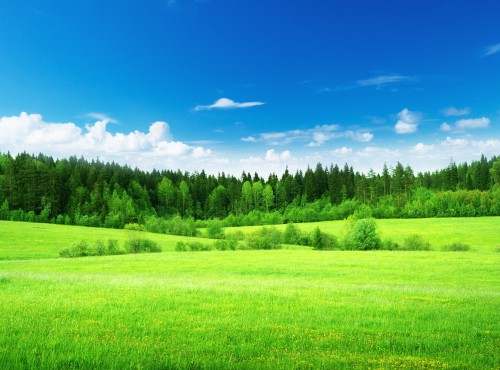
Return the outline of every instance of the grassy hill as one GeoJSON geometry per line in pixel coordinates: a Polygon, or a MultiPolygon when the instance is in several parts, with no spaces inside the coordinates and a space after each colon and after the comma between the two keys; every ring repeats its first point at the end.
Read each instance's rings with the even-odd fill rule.
{"type": "MultiPolygon", "coordinates": [[[[500,367],[500,359],[497,354],[500,347],[500,253],[492,252],[499,239],[487,234],[497,229],[495,219],[469,219],[476,226],[468,228],[466,220],[437,220],[440,228],[445,224],[473,232],[481,243],[472,244],[476,251],[451,253],[435,251],[426,252],[378,251],[371,252],[294,250],[162,253],[78,258],[56,258],[58,251],[72,241],[115,238],[122,241],[131,236],[129,231],[4,222],[0,223],[0,332],[0,362],[5,369],[30,368],[172,368],[291,369],[295,368],[386,369],[402,368],[413,369],[491,369],[500,367]]],[[[425,234],[436,246],[441,237],[431,240],[432,233],[414,220],[397,221],[379,222],[380,232],[425,234]]],[[[148,238],[158,241],[165,251],[171,251],[181,237],[147,234],[148,238]]],[[[321,223],[335,232],[342,231],[342,223],[321,223]]],[[[299,227],[311,230],[315,224],[304,224],[299,227]]]]}

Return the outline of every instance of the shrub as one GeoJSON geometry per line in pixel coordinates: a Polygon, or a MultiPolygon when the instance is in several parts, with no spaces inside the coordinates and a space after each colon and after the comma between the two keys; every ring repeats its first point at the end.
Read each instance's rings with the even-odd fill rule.
{"type": "Polygon", "coordinates": [[[464,251],[468,251],[470,250],[470,246],[466,244],[460,242],[456,242],[451,244],[446,245],[441,249],[444,251],[450,251],[457,252],[464,251]]]}
{"type": "Polygon", "coordinates": [[[132,254],[139,253],[154,253],[161,252],[161,249],[157,243],[151,240],[147,239],[135,238],[131,238],[125,242],[125,248],[127,252],[132,254]]]}
{"type": "Polygon", "coordinates": [[[129,223],[124,226],[125,231],[126,230],[139,231],[146,231],[146,227],[137,223],[129,223]]]}
{"type": "Polygon", "coordinates": [[[346,236],[345,243],[345,248],[352,250],[370,250],[379,249],[381,245],[381,241],[376,231],[376,222],[372,219],[360,219],[355,221],[351,228],[348,232],[346,236]]]}
{"type": "Polygon", "coordinates": [[[281,233],[274,227],[263,227],[248,235],[247,240],[247,244],[250,249],[281,249],[281,233]]]}
{"type": "Polygon", "coordinates": [[[62,250],[59,253],[61,257],[66,257],[70,258],[79,257],[83,257],[91,255],[91,251],[89,249],[88,244],[85,240],[80,242],[75,243],[77,242],[72,243],[69,247],[62,250]]]}
{"type": "Polygon", "coordinates": [[[381,245],[381,249],[388,250],[396,250],[400,249],[400,245],[396,242],[390,239],[387,239],[383,241],[381,245]]]}
{"type": "Polygon", "coordinates": [[[214,220],[209,220],[207,223],[207,237],[213,239],[223,239],[225,234],[223,226],[223,222],[218,219],[212,219],[214,220]]]}
{"type": "Polygon", "coordinates": [[[188,250],[187,244],[181,241],[178,241],[175,248],[176,251],[183,252],[188,250]]]}
{"type": "Polygon", "coordinates": [[[124,248],[119,246],[118,241],[114,239],[109,239],[107,245],[107,254],[112,255],[117,255],[126,254],[126,252],[124,248]]]}
{"type": "Polygon", "coordinates": [[[310,244],[314,249],[325,250],[330,250],[338,248],[338,243],[336,237],[333,235],[321,232],[318,226],[311,234],[309,238],[310,244]]]}
{"type": "Polygon", "coordinates": [[[404,240],[400,250],[415,251],[427,251],[431,249],[430,247],[430,243],[424,240],[422,236],[418,235],[415,234],[410,236],[405,239],[404,240]]]}
{"type": "Polygon", "coordinates": [[[302,234],[300,230],[297,226],[292,223],[288,223],[286,227],[284,233],[283,231],[283,236],[282,240],[284,244],[292,244],[296,245],[300,244],[301,234],[302,234]]]}

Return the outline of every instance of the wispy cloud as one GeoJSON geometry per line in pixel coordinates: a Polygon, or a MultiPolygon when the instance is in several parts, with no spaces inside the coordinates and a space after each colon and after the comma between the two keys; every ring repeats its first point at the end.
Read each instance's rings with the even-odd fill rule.
{"type": "Polygon", "coordinates": [[[460,129],[474,129],[485,128],[489,127],[490,121],[490,119],[485,117],[480,117],[482,118],[468,119],[462,119],[457,121],[456,123],[456,127],[460,129]]]}
{"type": "Polygon", "coordinates": [[[451,107],[447,107],[441,110],[441,113],[445,116],[449,117],[450,116],[462,116],[470,114],[471,112],[470,108],[466,107],[467,108],[457,108],[453,106],[449,106],[451,107]]]}
{"type": "Polygon", "coordinates": [[[313,147],[319,147],[323,145],[327,142],[336,139],[345,138],[360,142],[368,142],[372,140],[374,136],[371,132],[364,131],[342,130],[340,125],[318,125],[314,127],[306,130],[292,130],[281,132],[262,133],[256,136],[252,136],[241,138],[242,141],[247,142],[265,142],[270,145],[284,145],[296,142],[303,142],[306,146],[313,147]]]}
{"type": "Polygon", "coordinates": [[[105,121],[111,123],[118,123],[118,121],[113,118],[108,116],[108,115],[101,113],[94,112],[86,114],[88,115],[85,116],[91,118],[101,121],[105,121]]]}
{"type": "Polygon", "coordinates": [[[210,105],[199,105],[194,108],[195,111],[207,110],[218,109],[227,109],[248,108],[258,106],[265,104],[264,102],[255,101],[253,102],[247,102],[239,103],[227,98],[220,98],[214,103],[210,105]]]}
{"type": "Polygon", "coordinates": [[[395,74],[388,75],[382,75],[374,77],[369,79],[359,80],[357,82],[358,85],[363,87],[374,86],[378,88],[385,85],[414,80],[414,78],[410,76],[401,75],[395,74]]]}
{"type": "Polygon", "coordinates": [[[416,132],[422,115],[418,112],[412,112],[405,108],[397,114],[399,119],[396,124],[394,128],[397,134],[410,134],[416,132]]]}
{"type": "Polygon", "coordinates": [[[486,48],[483,54],[483,57],[487,57],[498,53],[500,52],[500,43],[498,44],[493,45],[486,47],[486,48]]]}
{"type": "Polygon", "coordinates": [[[455,132],[463,132],[469,130],[488,128],[490,125],[490,119],[486,117],[479,117],[481,118],[463,119],[457,120],[453,125],[446,123],[441,124],[440,129],[441,131],[448,132],[454,131],[455,132]]]}

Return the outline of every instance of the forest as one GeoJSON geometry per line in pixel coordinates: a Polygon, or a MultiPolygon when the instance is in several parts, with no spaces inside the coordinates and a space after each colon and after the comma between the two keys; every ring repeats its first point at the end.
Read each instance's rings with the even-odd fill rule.
{"type": "MultiPolygon", "coordinates": [[[[192,173],[168,170],[147,172],[114,163],[104,163],[98,160],[89,161],[83,158],[55,159],[51,156],[20,153],[14,157],[8,153],[0,155],[0,219],[17,221],[44,222],[115,228],[122,228],[129,224],[158,225],[159,220],[174,220],[200,226],[208,219],[222,219],[225,226],[233,226],[320,221],[344,219],[359,209],[376,218],[469,217],[500,215],[500,158],[495,156],[489,159],[484,156],[474,162],[457,164],[451,161],[448,167],[433,172],[415,173],[411,167],[398,162],[394,167],[384,166],[382,173],[376,173],[372,170],[367,173],[356,172],[346,164],[342,168],[337,165],[324,166],[319,163],[313,168],[292,173],[287,170],[280,176],[272,173],[266,180],[258,174],[244,173],[238,178],[224,173],[214,176],[201,171],[192,173]]],[[[185,234],[185,229],[180,229],[171,233],[185,234]]]]}

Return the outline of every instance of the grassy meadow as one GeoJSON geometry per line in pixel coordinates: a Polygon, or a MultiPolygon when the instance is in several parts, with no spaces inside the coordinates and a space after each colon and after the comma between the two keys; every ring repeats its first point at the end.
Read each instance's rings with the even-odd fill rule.
{"type": "MultiPolygon", "coordinates": [[[[500,362],[500,253],[494,251],[498,241],[499,218],[437,219],[416,225],[413,220],[377,221],[382,236],[396,228],[390,237],[396,240],[402,233],[421,234],[438,247],[440,240],[448,242],[438,231],[432,240],[432,221],[441,227],[447,223],[462,233],[472,232],[469,243],[473,252],[425,252],[375,251],[369,252],[296,250],[201,252],[173,252],[176,241],[185,238],[151,234],[146,236],[159,242],[165,253],[77,258],[52,258],[71,241],[104,239],[125,240],[130,234],[126,231],[5,222],[0,223],[0,298],[0,364],[6,369],[98,368],[273,369],[311,368],[344,369],[499,369],[500,362]]],[[[342,232],[342,223],[323,223],[334,232],[342,232]]],[[[303,224],[302,228],[315,228],[315,224],[303,224]]]]}
{"type": "MultiPolygon", "coordinates": [[[[456,242],[461,242],[470,245],[473,250],[489,252],[494,251],[500,248],[500,217],[480,217],[476,218],[437,218],[415,219],[382,219],[376,220],[379,235],[383,239],[387,238],[399,243],[409,236],[417,234],[421,236],[430,243],[433,250],[440,250],[445,245],[456,242]]],[[[341,240],[346,232],[347,226],[347,221],[333,221],[296,224],[303,232],[310,232],[318,227],[324,232],[332,234],[341,240]]],[[[240,230],[248,234],[261,226],[252,226],[250,227],[226,228],[227,232],[240,230]]],[[[287,225],[275,225],[276,228],[283,231],[287,225]]]]}

